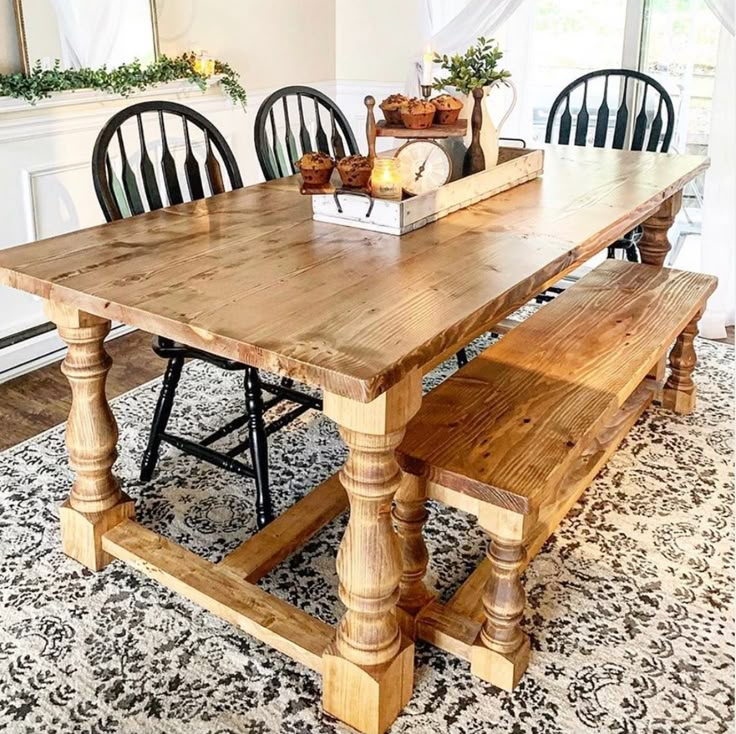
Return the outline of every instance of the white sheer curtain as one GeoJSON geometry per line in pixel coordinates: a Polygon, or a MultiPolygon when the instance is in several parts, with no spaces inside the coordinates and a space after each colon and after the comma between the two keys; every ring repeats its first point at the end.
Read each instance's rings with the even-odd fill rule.
{"type": "Polygon", "coordinates": [[[734,0],[706,0],[708,5],[722,23],[716,69],[709,148],[711,164],[705,180],[701,262],[703,271],[719,276],[719,287],[710,300],[700,324],[701,335],[711,338],[722,338],[726,336],[725,326],[734,324],[736,293],[735,257],[736,243],[736,42],[734,36],[734,0]]]}
{"type": "Polygon", "coordinates": [[[67,68],[98,68],[109,62],[111,50],[115,47],[121,27],[124,3],[117,0],[52,0],[57,17],[61,39],[63,65],[67,68]]]}
{"type": "Polygon", "coordinates": [[[433,48],[443,53],[451,54],[463,51],[480,36],[493,36],[496,31],[514,12],[522,4],[523,0],[422,0],[423,12],[425,28],[430,32],[429,40],[433,48]]]}
{"type": "Polygon", "coordinates": [[[63,67],[68,68],[99,68],[104,65],[114,67],[137,58],[145,64],[154,60],[155,55],[154,48],[150,0],[51,0],[57,19],[61,42],[63,67]]]}

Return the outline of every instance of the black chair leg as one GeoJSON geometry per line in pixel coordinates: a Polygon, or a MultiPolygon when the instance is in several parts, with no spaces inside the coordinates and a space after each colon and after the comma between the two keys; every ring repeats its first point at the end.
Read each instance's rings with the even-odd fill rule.
{"type": "Polygon", "coordinates": [[[607,259],[615,259],[616,254],[616,248],[610,245],[607,249],[607,259]]]}
{"type": "Polygon", "coordinates": [[[162,388],[157,402],[147,447],[144,453],[141,467],[140,478],[145,483],[151,479],[158,460],[161,441],[160,435],[165,432],[171,413],[176,390],[180,379],[184,361],[181,356],[170,359],[164,376],[162,388]]]}
{"type": "Polygon", "coordinates": [[[256,513],[257,525],[259,529],[265,527],[273,518],[269,486],[267,437],[263,417],[263,402],[261,384],[257,369],[250,367],[245,370],[245,383],[246,405],[248,416],[249,447],[256,485],[256,513]]]}
{"type": "Polygon", "coordinates": [[[627,259],[629,262],[638,263],[639,261],[639,255],[637,246],[633,242],[625,249],[627,259]]]}
{"type": "Polygon", "coordinates": [[[463,348],[456,353],[456,357],[458,368],[463,368],[468,362],[467,351],[463,348]]]}

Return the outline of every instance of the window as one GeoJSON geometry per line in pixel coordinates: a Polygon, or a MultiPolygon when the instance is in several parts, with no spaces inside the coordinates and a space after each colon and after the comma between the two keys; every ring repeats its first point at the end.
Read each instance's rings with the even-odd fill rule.
{"type": "Polygon", "coordinates": [[[587,72],[603,68],[620,67],[625,36],[627,0],[571,0],[561,3],[557,0],[538,0],[534,14],[532,33],[533,52],[530,61],[530,78],[533,114],[533,140],[537,143],[544,142],[545,128],[550,108],[556,96],[570,81],[587,72]]]}
{"type": "Polygon", "coordinates": [[[702,0],[648,0],[642,37],[641,70],[657,79],[668,89],[675,107],[676,130],[672,147],[678,151],[705,155],[707,151],[719,30],[718,20],[702,0]]]}

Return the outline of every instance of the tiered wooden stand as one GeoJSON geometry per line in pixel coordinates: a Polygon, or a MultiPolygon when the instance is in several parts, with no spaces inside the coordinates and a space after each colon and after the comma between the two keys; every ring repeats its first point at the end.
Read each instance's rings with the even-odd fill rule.
{"type": "MultiPolygon", "coordinates": [[[[384,120],[378,121],[375,125],[374,133],[376,137],[389,137],[399,139],[445,139],[451,137],[464,137],[467,131],[467,119],[461,119],[452,125],[432,125],[431,127],[422,129],[412,129],[401,126],[394,126],[390,125],[384,120]]],[[[370,116],[369,118],[369,145],[370,143],[370,116]]]]}

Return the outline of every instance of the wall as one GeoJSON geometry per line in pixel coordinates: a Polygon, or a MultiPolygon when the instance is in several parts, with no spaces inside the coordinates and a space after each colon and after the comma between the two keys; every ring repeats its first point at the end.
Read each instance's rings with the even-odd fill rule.
{"type": "MultiPolygon", "coordinates": [[[[306,2],[285,0],[158,0],[159,30],[162,50],[169,55],[192,49],[203,49],[226,60],[241,73],[247,87],[259,89],[303,82],[335,79],[335,0],[310,0],[306,2]]],[[[21,70],[12,0],[0,0],[0,74],[21,70]]]]}
{"type": "Polygon", "coordinates": [[[412,58],[423,49],[419,17],[419,0],[336,0],[336,79],[341,80],[363,80],[404,84],[412,58]]]}
{"type": "Polygon", "coordinates": [[[241,74],[247,89],[275,88],[285,85],[335,79],[335,0],[311,0],[307,2],[288,0],[158,0],[159,29],[162,51],[171,54],[190,49],[203,49],[227,61],[241,74]]]}

